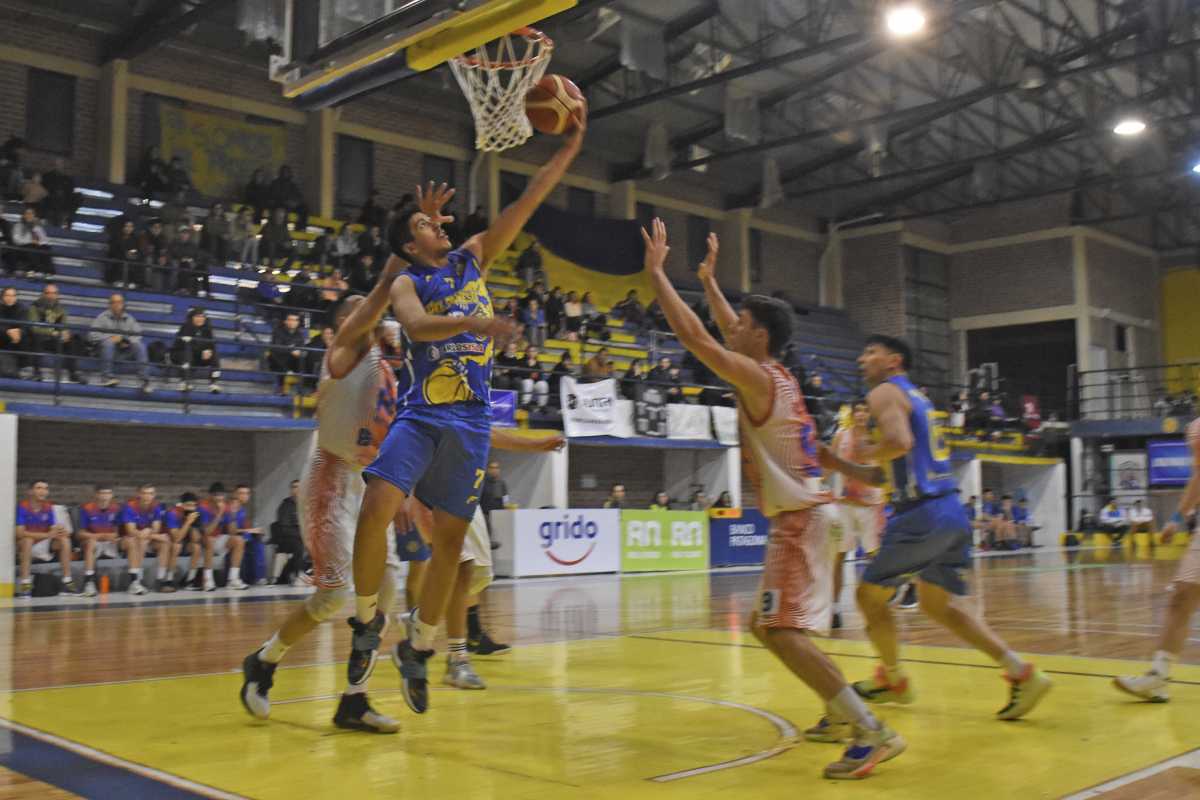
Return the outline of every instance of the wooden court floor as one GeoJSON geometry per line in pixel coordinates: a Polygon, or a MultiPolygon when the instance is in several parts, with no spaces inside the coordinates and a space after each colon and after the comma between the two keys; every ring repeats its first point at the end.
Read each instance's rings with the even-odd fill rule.
{"type": "MultiPolygon", "coordinates": [[[[1031,654],[1057,685],[1043,706],[1021,723],[999,723],[991,717],[1007,697],[998,670],[911,611],[899,612],[917,703],[881,711],[909,742],[909,751],[860,784],[831,783],[818,777],[839,748],[795,740],[821,713],[815,698],[741,630],[758,580],[755,572],[579,577],[503,583],[490,589],[485,617],[494,635],[517,645],[512,654],[475,662],[490,687],[481,693],[436,688],[428,715],[412,715],[398,694],[396,671],[382,659],[372,682],[375,706],[401,719],[402,733],[386,737],[341,732],[329,723],[343,677],[348,627],[332,623],[291,651],[277,675],[272,720],[253,722],[238,705],[239,663],[288,611],[295,597],[196,596],[169,603],[113,597],[107,607],[20,606],[0,615],[0,676],[9,689],[0,694],[0,798],[105,797],[299,797],[624,798],[972,798],[1200,798],[1200,636],[1190,643],[1167,705],[1138,704],[1111,689],[1111,675],[1141,670],[1153,646],[1179,549],[1152,552],[1086,551],[977,559],[974,582],[990,620],[1017,649],[1031,654]]],[[[857,614],[844,613],[847,628],[820,642],[852,680],[868,676],[874,664],[857,614]]]]}

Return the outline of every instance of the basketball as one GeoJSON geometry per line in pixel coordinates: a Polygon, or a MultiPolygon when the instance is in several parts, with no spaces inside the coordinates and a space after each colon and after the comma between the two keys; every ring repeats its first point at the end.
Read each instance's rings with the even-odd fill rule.
{"type": "Polygon", "coordinates": [[[526,95],[526,113],[533,127],[542,134],[561,135],[574,128],[577,116],[585,106],[586,101],[580,89],[569,79],[561,75],[551,74],[543,77],[526,95]]]}

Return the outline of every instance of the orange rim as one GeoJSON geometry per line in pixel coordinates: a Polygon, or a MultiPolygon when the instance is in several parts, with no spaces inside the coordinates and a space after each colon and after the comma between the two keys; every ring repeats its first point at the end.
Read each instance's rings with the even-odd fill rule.
{"type": "MultiPolygon", "coordinates": [[[[538,42],[543,46],[526,59],[490,62],[486,65],[486,69],[493,70],[514,69],[532,66],[548,57],[554,47],[553,40],[538,29],[526,26],[513,31],[510,36],[519,36],[530,42],[538,42]]],[[[453,58],[454,61],[468,68],[479,68],[484,66],[480,59],[473,55],[464,54],[453,58]]]]}

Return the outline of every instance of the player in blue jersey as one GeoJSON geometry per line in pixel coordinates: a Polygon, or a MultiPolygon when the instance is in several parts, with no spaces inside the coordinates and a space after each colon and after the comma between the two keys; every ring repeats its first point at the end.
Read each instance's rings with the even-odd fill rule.
{"type": "Polygon", "coordinates": [[[433,511],[433,554],[406,637],[396,648],[406,703],[419,714],[428,706],[426,663],[434,650],[434,634],[444,615],[455,581],[467,528],[474,515],[486,469],[490,438],[490,379],[495,341],[515,334],[511,320],[495,317],[486,281],[489,265],[510,246],[534,212],[560,181],[581,149],[587,122],[583,117],[549,161],[533,176],[521,197],[499,214],[487,230],[454,249],[441,224],[449,220],[440,212],[454,191],[444,187],[421,194],[418,207],[403,208],[388,229],[392,253],[412,266],[392,284],[391,309],[413,343],[412,360],[415,382],[381,446],[377,459],[363,473],[368,482],[356,531],[353,566],[357,602],[348,675],[351,686],[364,686],[374,666],[387,621],[376,599],[386,563],[386,528],[411,494],[433,511]]]}
{"type": "Polygon", "coordinates": [[[1000,664],[1010,685],[1010,700],[996,715],[1001,720],[1015,720],[1030,712],[1052,687],[1050,680],[1032,664],[1024,661],[987,625],[969,599],[964,573],[970,567],[971,525],[956,497],[948,447],[934,419],[932,402],[913,385],[907,374],[912,354],[906,342],[887,336],[871,336],[858,360],[863,378],[871,388],[867,402],[880,433],[880,442],[865,449],[865,460],[876,466],[853,464],[822,447],[822,465],[875,486],[890,480],[894,513],[885,530],[880,549],[865,570],[857,594],[858,605],[866,621],[868,634],[882,662],[873,678],[853,684],[856,691],[868,702],[912,703],[916,695],[900,662],[896,628],[888,601],[898,586],[914,577],[919,581],[919,605],[926,615],[1000,664]]]}

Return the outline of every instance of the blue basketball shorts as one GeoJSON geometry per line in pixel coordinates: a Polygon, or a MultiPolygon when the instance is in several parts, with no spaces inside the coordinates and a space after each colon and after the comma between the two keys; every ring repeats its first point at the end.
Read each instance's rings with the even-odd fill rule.
{"type": "Polygon", "coordinates": [[[863,582],[885,586],[899,586],[915,576],[925,582],[936,585],[955,595],[966,595],[968,591],[964,575],[970,564],[970,551],[972,543],[971,527],[961,504],[953,493],[943,497],[927,500],[893,517],[886,526],[880,548],[862,575],[863,582]]]}
{"type": "Polygon", "coordinates": [[[382,479],[411,495],[428,507],[470,521],[478,504],[490,449],[490,408],[483,403],[456,403],[443,405],[404,407],[393,422],[379,450],[377,458],[364,472],[364,477],[382,479]]]}

